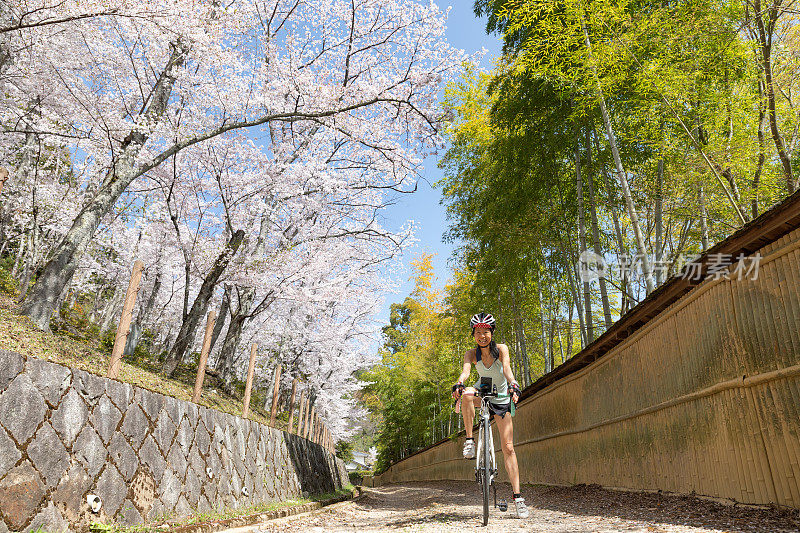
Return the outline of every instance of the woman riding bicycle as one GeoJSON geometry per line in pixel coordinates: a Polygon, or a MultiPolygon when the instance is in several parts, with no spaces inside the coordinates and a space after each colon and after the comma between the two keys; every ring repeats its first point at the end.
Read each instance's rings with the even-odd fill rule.
{"type": "Polygon", "coordinates": [[[468,459],[475,458],[475,445],[472,433],[475,407],[480,405],[480,399],[475,396],[477,386],[481,378],[490,378],[492,385],[496,386],[498,395],[507,397],[490,400],[489,407],[493,417],[497,414],[496,425],[499,431],[505,466],[512,488],[518,518],[527,518],[529,513],[520,492],[519,471],[513,444],[513,425],[511,416],[505,417],[511,410],[511,400],[516,404],[519,399],[521,392],[511,369],[508,347],[504,344],[496,344],[492,338],[495,327],[495,319],[491,314],[477,313],[470,320],[473,338],[478,346],[465,352],[463,360],[463,369],[458,381],[453,387],[453,398],[462,397],[461,406],[466,433],[466,439],[463,450],[463,456],[468,459]],[[473,387],[464,387],[463,382],[470,377],[471,364],[475,365],[480,379],[473,387]]]}

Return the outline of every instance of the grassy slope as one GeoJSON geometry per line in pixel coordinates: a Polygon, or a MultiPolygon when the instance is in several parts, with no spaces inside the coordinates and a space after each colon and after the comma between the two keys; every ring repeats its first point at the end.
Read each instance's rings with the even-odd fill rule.
{"type": "MultiPolygon", "coordinates": [[[[82,336],[78,333],[71,335],[67,333],[47,333],[40,331],[25,317],[18,314],[18,308],[10,295],[0,292],[0,348],[35,357],[104,376],[106,372],[110,354],[104,351],[98,339],[82,336]]],[[[119,380],[186,401],[190,401],[193,391],[197,368],[180,366],[174,378],[167,378],[158,373],[158,361],[141,359],[134,361],[124,361],[119,380]]],[[[242,411],[242,399],[224,393],[220,381],[206,373],[199,405],[240,416],[242,411]]],[[[269,423],[269,414],[260,409],[259,402],[252,400],[249,419],[265,424],[269,423]]],[[[280,419],[275,423],[278,428],[285,429],[286,422],[280,419]]]]}

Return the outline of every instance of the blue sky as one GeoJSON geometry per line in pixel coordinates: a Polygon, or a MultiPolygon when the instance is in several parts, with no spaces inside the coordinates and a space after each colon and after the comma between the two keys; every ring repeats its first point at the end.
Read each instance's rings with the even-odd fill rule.
{"type": "MultiPolygon", "coordinates": [[[[447,223],[444,206],[440,205],[441,194],[439,190],[431,188],[443,175],[437,166],[438,156],[426,158],[422,178],[419,182],[417,192],[409,195],[401,195],[396,204],[386,209],[382,214],[384,216],[383,225],[390,229],[397,229],[410,219],[415,221],[417,244],[404,254],[403,263],[406,267],[405,272],[391,274],[403,282],[397,294],[386,294],[382,311],[378,317],[381,324],[388,322],[390,303],[400,302],[409,294],[413,287],[407,279],[410,274],[409,266],[412,259],[422,253],[435,253],[434,266],[439,287],[449,280],[449,271],[447,263],[455,247],[442,242],[442,237],[447,228],[447,223]]],[[[501,43],[499,37],[485,34],[485,19],[476,18],[472,9],[472,0],[460,0],[450,8],[447,26],[447,39],[454,46],[470,54],[485,48],[488,52],[484,55],[480,66],[488,70],[492,67],[495,58],[500,55],[501,43]]],[[[443,10],[447,6],[448,2],[439,2],[443,10]]]]}

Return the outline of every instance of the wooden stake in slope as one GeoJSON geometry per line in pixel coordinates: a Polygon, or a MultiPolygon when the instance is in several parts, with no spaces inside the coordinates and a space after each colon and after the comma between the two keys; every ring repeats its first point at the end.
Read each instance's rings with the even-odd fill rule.
{"type": "Polygon", "coordinates": [[[126,294],[121,318],[118,327],[106,377],[113,379],[117,378],[121,369],[121,362],[123,353],[130,327],[132,311],[136,300],[142,273],[143,266],[143,262],[137,259],[134,263],[131,277],[126,294]]]}
{"type": "Polygon", "coordinates": [[[310,415],[309,410],[310,412],[310,406],[311,400],[310,396],[306,399],[305,414],[304,418],[305,420],[302,436],[305,438],[308,438],[309,428],[311,422],[310,415]]]}
{"type": "Polygon", "coordinates": [[[270,421],[269,425],[275,428],[275,423],[277,412],[277,406],[279,397],[280,389],[280,379],[282,367],[279,363],[275,369],[275,373],[273,391],[273,396],[271,409],[270,416],[270,421]]]}
{"type": "Polygon", "coordinates": [[[242,415],[243,418],[248,418],[250,401],[253,381],[255,363],[255,359],[257,352],[257,344],[252,344],[247,377],[242,415]]]}
{"type": "Polygon", "coordinates": [[[287,432],[291,433],[293,432],[294,412],[295,405],[296,391],[298,381],[297,378],[293,379],[291,392],[289,406],[289,418],[287,428],[287,432]]]}
{"type": "Polygon", "coordinates": [[[9,177],[9,173],[7,169],[3,167],[0,167],[0,192],[2,192],[2,190],[6,181],[7,181],[9,177]]]}
{"type": "Polygon", "coordinates": [[[192,401],[194,403],[198,403],[201,393],[208,356],[210,349],[212,334],[214,328],[216,316],[215,311],[211,310],[207,317],[207,322],[198,367],[192,401]]]}
{"type": "Polygon", "coordinates": [[[296,431],[296,435],[301,435],[302,426],[303,422],[303,413],[305,405],[305,391],[301,391],[300,396],[298,407],[298,419],[296,431]]]}

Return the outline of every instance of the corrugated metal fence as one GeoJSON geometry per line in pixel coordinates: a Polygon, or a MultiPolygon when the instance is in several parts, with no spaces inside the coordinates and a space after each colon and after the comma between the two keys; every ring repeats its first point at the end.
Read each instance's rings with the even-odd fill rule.
{"type": "MultiPolygon", "coordinates": [[[[706,279],[612,347],[598,359],[535,392],[520,403],[514,420],[516,452],[519,460],[522,482],[555,484],[596,483],[609,487],[701,494],[755,504],[775,503],[800,509],[800,230],[794,230],[761,248],[757,279],[706,279]]],[[[377,484],[411,480],[474,479],[473,463],[460,458],[462,439],[442,443],[399,462],[373,481],[377,484]]]]}

